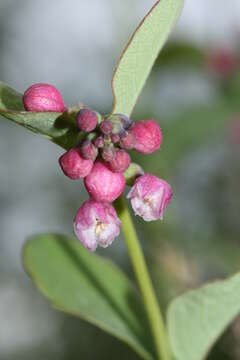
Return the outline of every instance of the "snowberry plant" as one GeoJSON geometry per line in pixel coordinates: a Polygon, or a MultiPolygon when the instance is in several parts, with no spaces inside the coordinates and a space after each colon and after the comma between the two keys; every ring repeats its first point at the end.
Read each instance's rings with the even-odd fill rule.
{"type": "MultiPolygon", "coordinates": [[[[73,227],[77,239],[55,234],[35,236],[28,240],[23,250],[23,262],[26,270],[38,288],[51,302],[56,308],[86,320],[128,344],[141,358],[149,360],[157,359],[200,360],[206,357],[209,350],[224,330],[240,311],[240,276],[236,275],[224,281],[210,284],[184,294],[172,302],[167,312],[166,321],[159,307],[133,223],[123,195],[124,189],[128,188],[126,198],[130,200],[133,212],[145,221],[157,221],[162,219],[164,212],[172,197],[171,187],[166,180],[156,177],[152,168],[152,173],[145,173],[141,166],[131,161],[129,150],[134,150],[145,156],[149,156],[160,148],[162,141],[162,131],[157,121],[153,119],[137,120],[133,122],[132,113],[134,106],[159,52],[163,46],[181,11],[184,0],[161,0],[156,2],[137,28],[124,50],[115,69],[112,80],[113,100],[112,111],[108,114],[102,114],[86,105],[68,107],[63,100],[61,93],[51,84],[40,83],[30,86],[23,95],[0,82],[0,115],[36,133],[43,135],[65,150],[59,159],[59,165],[66,176],[73,181],[83,181],[89,196],[79,207],[73,222],[73,227]],[[110,245],[119,234],[122,229],[140,292],[138,292],[127,277],[112,263],[94,253],[98,246],[105,248],[110,245]]],[[[115,358],[113,353],[108,358],[115,358]]]]}

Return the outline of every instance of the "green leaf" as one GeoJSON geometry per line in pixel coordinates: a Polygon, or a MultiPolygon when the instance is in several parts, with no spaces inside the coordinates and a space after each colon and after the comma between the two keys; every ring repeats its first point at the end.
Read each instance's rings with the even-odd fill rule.
{"type": "Polygon", "coordinates": [[[130,116],[135,104],[161,48],[162,48],[168,37],[180,14],[184,0],[159,0],[155,4],[139,25],[123,52],[116,67],[112,81],[112,88],[114,100],[112,113],[121,113],[130,116]]]}
{"type": "Polygon", "coordinates": [[[206,357],[211,347],[240,312],[240,273],[226,280],[208,284],[198,289],[187,292],[173,301],[170,306],[168,312],[168,331],[172,350],[176,360],[201,360],[206,357]]]}
{"type": "Polygon", "coordinates": [[[150,349],[153,346],[149,337],[150,331],[146,322],[144,310],[135,289],[127,278],[113,263],[85,250],[79,242],[63,236],[57,235],[44,235],[31,238],[26,244],[23,251],[23,260],[25,268],[38,288],[51,302],[53,306],[65,312],[79,317],[97,326],[131,346],[142,358],[152,360],[154,357],[150,349]]]}
{"type": "Polygon", "coordinates": [[[22,95],[0,81],[0,115],[11,120],[20,125],[36,133],[43,135],[55,143],[67,149],[76,144],[79,133],[71,114],[67,113],[45,112],[25,112],[22,101],[22,95]]]}

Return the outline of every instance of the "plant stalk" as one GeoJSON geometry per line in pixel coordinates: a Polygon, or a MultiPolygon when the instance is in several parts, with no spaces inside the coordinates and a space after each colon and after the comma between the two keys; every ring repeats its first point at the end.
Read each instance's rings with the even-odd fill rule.
{"type": "Polygon", "coordinates": [[[155,346],[158,360],[171,360],[171,354],[163,318],[156,297],[151,280],[141,248],[132,219],[124,200],[121,196],[116,202],[119,216],[122,222],[122,228],[129,254],[135,274],[143,299],[155,346]]]}

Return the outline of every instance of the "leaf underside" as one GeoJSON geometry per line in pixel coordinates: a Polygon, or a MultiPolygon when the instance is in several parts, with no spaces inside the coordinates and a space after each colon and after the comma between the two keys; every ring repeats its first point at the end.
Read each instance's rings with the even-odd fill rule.
{"type": "Polygon", "coordinates": [[[95,325],[126,343],[136,351],[143,359],[153,360],[154,356],[150,350],[153,346],[149,337],[150,331],[147,324],[143,307],[137,292],[125,275],[111,262],[85,250],[77,240],[73,240],[67,237],[59,235],[42,235],[31,238],[26,244],[23,251],[23,262],[26,270],[38,288],[51,302],[54,307],[65,312],[79,317],[95,325]]]}
{"type": "Polygon", "coordinates": [[[168,332],[172,349],[176,360],[200,360],[205,359],[212,346],[240,312],[240,273],[224,281],[218,281],[206,285],[198,289],[187,292],[173,301],[170,306],[168,312],[168,332]]]}
{"type": "Polygon", "coordinates": [[[155,4],[139,25],[123,52],[115,69],[112,80],[112,90],[114,99],[112,113],[121,113],[130,116],[140,93],[149,75],[153,65],[159,53],[166,41],[180,14],[182,9],[184,0],[159,0],[155,4]]]}

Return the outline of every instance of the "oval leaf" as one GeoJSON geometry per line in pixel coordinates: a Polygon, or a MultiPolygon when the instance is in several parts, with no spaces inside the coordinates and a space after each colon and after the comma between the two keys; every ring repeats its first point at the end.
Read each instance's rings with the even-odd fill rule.
{"type": "Polygon", "coordinates": [[[78,138],[79,132],[72,118],[71,114],[67,113],[45,112],[25,112],[22,101],[22,95],[2,82],[0,82],[0,115],[11,120],[20,125],[36,133],[43,135],[55,143],[67,149],[75,145],[78,138]]]}
{"type": "Polygon", "coordinates": [[[122,113],[129,116],[131,113],[134,107],[138,97],[145,83],[159,52],[166,41],[181,12],[184,0],[159,0],[155,4],[139,25],[123,52],[116,67],[112,81],[112,88],[114,100],[112,113],[122,113]]]}
{"type": "Polygon", "coordinates": [[[229,279],[206,285],[198,289],[187,292],[173,301],[170,306],[168,312],[168,331],[172,350],[176,360],[201,360],[205,358],[212,346],[234,319],[240,312],[240,273],[229,279]]]}
{"type": "Polygon", "coordinates": [[[54,307],[73,315],[77,316],[97,326],[131,346],[142,358],[152,360],[153,356],[150,349],[152,345],[149,337],[150,331],[145,319],[145,314],[137,292],[127,278],[113,263],[85,250],[79,242],[63,236],[57,235],[43,235],[34,237],[27,242],[23,251],[23,261],[26,270],[34,282],[43,294],[50,299],[54,307]]]}

